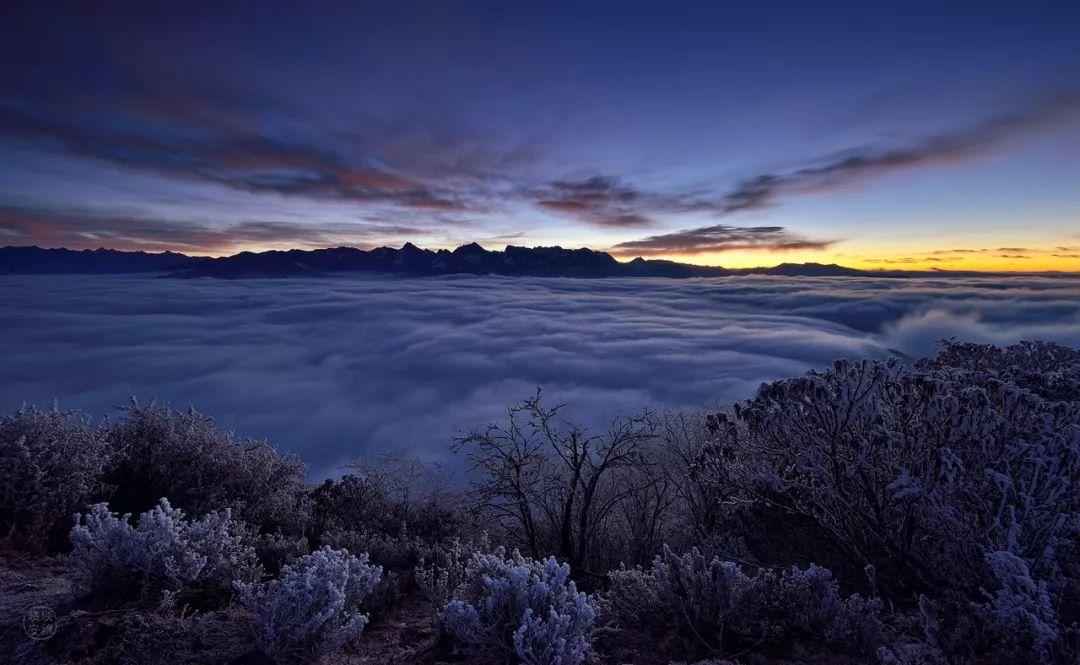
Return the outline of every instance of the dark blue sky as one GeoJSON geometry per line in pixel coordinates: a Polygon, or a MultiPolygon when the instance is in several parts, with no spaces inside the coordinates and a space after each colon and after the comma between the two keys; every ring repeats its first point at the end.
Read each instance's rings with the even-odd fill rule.
{"type": "Polygon", "coordinates": [[[729,265],[824,260],[863,266],[897,264],[961,268],[1078,269],[1080,252],[1080,5],[1069,3],[633,3],[395,3],[390,8],[346,3],[115,4],[105,7],[17,2],[7,11],[0,48],[0,244],[161,249],[218,254],[246,249],[414,243],[437,248],[477,240],[489,245],[555,243],[729,265]]]}

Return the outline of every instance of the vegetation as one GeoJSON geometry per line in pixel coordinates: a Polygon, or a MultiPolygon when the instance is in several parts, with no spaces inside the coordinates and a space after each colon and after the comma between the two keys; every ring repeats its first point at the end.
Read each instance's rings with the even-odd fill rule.
{"type": "Polygon", "coordinates": [[[895,663],[1077,662],[1080,643],[1080,351],[1034,341],[1006,348],[946,342],[937,355],[913,362],[838,361],[831,369],[763,385],[752,398],[719,412],[646,413],[617,420],[601,434],[567,423],[537,395],[509,409],[505,424],[481,427],[453,444],[471,466],[471,485],[455,482],[445,470],[399,456],[358,463],[337,479],[306,486],[301,463],[265,443],[238,438],[197,413],[133,404],[118,422],[94,424],[83,414],[26,408],[0,419],[0,534],[4,547],[0,647],[27,662],[217,662],[257,656],[279,661],[582,663],[757,662],[804,660],[895,663]],[[13,627],[30,607],[43,605],[57,612],[56,635],[35,642],[13,627]]]}
{"type": "Polygon", "coordinates": [[[356,643],[368,621],[368,617],[359,611],[363,601],[379,582],[382,572],[381,567],[369,565],[367,555],[354,556],[345,551],[324,547],[284,567],[279,578],[257,585],[237,583],[243,604],[249,609],[257,643],[264,652],[280,661],[303,661],[316,654],[328,652],[356,643]]]}

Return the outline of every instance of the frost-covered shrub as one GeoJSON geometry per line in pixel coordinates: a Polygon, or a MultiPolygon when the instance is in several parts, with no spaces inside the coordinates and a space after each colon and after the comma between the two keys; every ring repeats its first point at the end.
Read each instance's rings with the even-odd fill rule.
{"type": "Polygon", "coordinates": [[[992,552],[986,557],[996,583],[990,588],[981,589],[981,600],[972,600],[954,592],[937,599],[922,598],[919,607],[927,643],[936,651],[962,657],[983,653],[993,653],[1000,662],[1073,662],[1076,657],[1080,630],[1075,617],[1069,622],[1066,618],[1067,612],[1056,607],[1047,582],[1033,579],[1024,560],[1009,552],[992,552]]]}
{"type": "MultiPolygon", "coordinates": [[[[449,539],[458,533],[464,513],[461,509],[462,495],[446,470],[439,465],[400,455],[382,455],[373,461],[355,462],[349,465],[350,472],[338,480],[328,480],[313,490],[312,529],[316,539],[322,540],[327,533],[352,531],[401,538],[407,536],[429,542],[440,542],[449,539]]],[[[365,550],[376,560],[374,551],[365,550]]]]}
{"type": "Polygon", "coordinates": [[[282,454],[266,442],[240,438],[231,432],[217,429],[211,420],[192,409],[181,412],[154,405],[142,406],[133,403],[127,410],[127,417],[110,428],[109,437],[121,462],[112,477],[117,487],[112,504],[123,509],[140,511],[150,505],[160,496],[168,496],[174,504],[198,515],[229,506],[235,516],[265,532],[280,532],[292,536],[302,534],[306,526],[307,511],[301,479],[305,467],[296,457],[282,454]]]}
{"type": "Polygon", "coordinates": [[[250,581],[259,578],[261,571],[254,550],[246,541],[242,530],[236,528],[227,509],[194,521],[186,520],[182,511],[172,507],[167,499],[162,498],[157,506],[139,516],[137,523],[131,524],[131,514],[118,515],[109,511],[107,504],[99,503],[90,507],[90,512],[75,517],[76,522],[70,533],[72,552],[65,558],[81,574],[91,590],[115,595],[137,590],[144,598],[169,591],[180,591],[195,585],[226,590],[237,579],[250,581]]]}
{"type": "Polygon", "coordinates": [[[264,652],[279,661],[302,660],[356,643],[369,619],[360,612],[361,604],[378,583],[382,572],[381,567],[369,565],[366,553],[354,556],[347,551],[324,547],[300,558],[294,563],[283,568],[279,578],[260,584],[236,584],[242,603],[249,609],[257,643],[264,652]]]}
{"type": "Polygon", "coordinates": [[[464,584],[472,555],[476,551],[485,552],[491,548],[485,547],[477,548],[468,546],[457,539],[455,539],[444,547],[437,548],[429,559],[421,561],[414,569],[414,578],[420,590],[427,599],[440,610],[452,597],[455,591],[464,584]]]}
{"type": "Polygon", "coordinates": [[[403,526],[401,534],[391,535],[376,531],[351,531],[333,530],[326,533],[319,539],[319,544],[337,549],[343,548],[352,551],[363,551],[367,553],[371,561],[387,569],[399,571],[409,576],[417,564],[434,551],[436,545],[426,542],[419,538],[409,535],[403,526]]]}
{"type": "Polygon", "coordinates": [[[910,369],[897,362],[839,362],[833,370],[763,386],[755,398],[736,407],[737,422],[720,417],[717,421],[717,453],[725,449],[740,462],[729,466],[753,495],[770,499],[816,519],[854,556],[874,565],[884,590],[896,595],[939,588],[977,588],[988,582],[989,567],[980,565],[989,551],[1015,551],[1038,573],[1048,573],[1073,549],[1080,525],[1080,457],[1080,403],[1047,401],[1018,386],[959,368],[910,369]]]}
{"type": "Polygon", "coordinates": [[[570,566],[558,564],[553,557],[540,562],[525,558],[516,551],[508,558],[501,548],[490,554],[475,553],[471,558],[465,572],[465,578],[443,610],[445,630],[472,653],[502,662],[536,665],[577,665],[585,660],[590,650],[590,635],[599,610],[596,602],[587,594],[579,592],[570,577],[570,566]]]}
{"type": "Polygon", "coordinates": [[[755,397],[712,419],[714,443],[704,456],[726,487],[734,486],[758,506],[812,520],[842,553],[851,569],[872,564],[880,594],[909,607],[922,595],[929,636],[946,653],[1024,652],[1028,658],[1075,653],[1075,631],[1064,617],[1080,609],[1080,379],[1080,352],[1051,344],[1024,343],[1005,349],[974,345],[946,345],[940,355],[908,366],[900,362],[838,361],[831,370],[762,386],[755,397]]]}
{"type": "Polygon", "coordinates": [[[263,533],[254,538],[254,546],[259,560],[270,575],[276,575],[284,566],[292,563],[302,556],[309,553],[311,549],[306,538],[301,536],[293,537],[284,535],[280,533],[263,533]]]}
{"type": "Polygon", "coordinates": [[[112,460],[108,444],[100,429],[90,424],[88,417],[79,413],[23,407],[13,414],[0,417],[0,515],[0,537],[20,549],[39,550],[61,544],[72,513],[101,498],[104,490],[103,477],[112,460]]]}
{"type": "Polygon", "coordinates": [[[681,556],[666,548],[649,569],[623,569],[610,573],[611,589],[604,599],[605,610],[624,624],[653,629],[669,627],[676,628],[706,652],[722,653],[763,641],[802,638],[822,639],[837,645],[868,652],[876,648],[882,633],[880,601],[864,599],[856,595],[841,599],[837,584],[828,570],[812,565],[806,569],[793,568],[781,570],[761,569],[747,575],[736,564],[706,557],[695,549],[681,556]]]}
{"type": "Polygon", "coordinates": [[[1080,351],[1054,343],[1025,341],[1006,347],[944,341],[935,356],[920,359],[916,366],[925,371],[956,369],[969,380],[976,378],[983,382],[991,379],[1014,384],[1046,399],[1076,402],[1080,400],[1080,351]]]}

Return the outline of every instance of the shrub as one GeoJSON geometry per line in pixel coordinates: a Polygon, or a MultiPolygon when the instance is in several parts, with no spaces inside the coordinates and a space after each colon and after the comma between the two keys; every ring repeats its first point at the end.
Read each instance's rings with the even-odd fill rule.
{"type": "Polygon", "coordinates": [[[719,484],[738,487],[745,496],[777,514],[794,514],[810,520],[840,549],[851,569],[872,565],[881,594],[909,608],[920,598],[930,641],[945,654],[1014,653],[1023,660],[1075,655],[1076,631],[1063,618],[1080,608],[1077,561],[1080,526],[1080,353],[1052,344],[1024,343],[1005,349],[974,345],[947,344],[938,356],[907,366],[900,362],[838,361],[831,370],[762,386],[755,397],[712,419],[713,443],[705,455],[719,484]]]}
{"type": "Polygon", "coordinates": [[[590,636],[598,611],[595,601],[586,594],[578,592],[566,564],[559,565],[552,556],[543,562],[523,558],[516,550],[508,559],[500,548],[491,554],[474,554],[467,565],[464,581],[444,608],[444,626],[448,633],[472,653],[507,662],[519,662],[534,665],[576,665],[584,661],[590,650],[590,636]]]}
{"type": "Polygon", "coordinates": [[[1045,399],[1076,402],[1080,400],[1080,351],[1054,343],[1025,341],[1005,348],[989,345],[943,341],[936,355],[918,360],[917,367],[923,371],[956,370],[962,379],[971,380],[978,377],[980,383],[991,379],[1016,385],[1045,399]]]}
{"type": "Polygon", "coordinates": [[[0,476],[3,480],[0,496],[0,537],[7,539],[17,548],[32,550],[50,549],[61,544],[72,512],[83,509],[89,502],[102,498],[104,492],[103,477],[112,460],[107,442],[100,429],[91,425],[87,416],[79,413],[23,407],[13,414],[0,418],[0,476]]]}
{"type": "Polygon", "coordinates": [[[295,457],[283,455],[266,442],[239,438],[230,432],[217,429],[211,420],[192,409],[180,413],[155,405],[141,406],[133,402],[125,418],[110,429],[109,436],[121,462],[112,477],[117,487],[112,504],[126,510],[144,510],[163,494],[179,507],[197,514],[229,507],[235,516],[265,532],[279,532],[294,536],[303,534],[307,521],[303,487],[300,481],[304,471],[304,465],[295,457]]]}
{"type": "MultiPolygon", "coordinates": [[[[322,540],[327,533],[352,531],[404,538],[406,534],[431,542],[447,540],[458,532],[463,515],[460,503],[461,496],[449,472],[436,463],[430,463],[398,454],[383,454],[373,461],[354,462],[348,465],[350,471],[339,480],[327,480],[313,491],[313,534],[315,540],[322,540]]],[[[365,549],[374,560],[375,553],[365,549]]]]}
{"type": "Polygon", "coordinates": [[[665,546],[663,554],[655,559],[650,569],[623,569],[611,572],[611,590],[605,597],[605,608],[624,624],[653,628],[676,628],[707,653],[723,653],[763,641],[815,638],[869,653],[878,645],[882,631],[880,601],[864,599],[856,595],[845,598],[839,597],[838,586],[828,570],[812,565],[806,569],[792,568],[779,571],[760,569],[748,576],[736,564],[715,558],[708,559],[695,549],[680,557],[665,546]]]}
{"type": "Polygon", "coordinates": [[[465,583],[472,552],[486,552],[491,549],[485,538],[479,547],[475,545],[468,546],[457,538],[445,546],[436,548],[432,555],[418,563],[414,570],[414,578],[422,594],[440,611],[445,604],[450,601],[457,589],[465,583]]]}
{"type": "Polygon", "coordinates": [[[139,516],[136,525],[131,525],[131,514],[118,515],[109,511],[106,503],[92,505],[88,514],[75,516],[76,523],[69,533],[73,549],[67,560],[79,572],[93,591],[114,594],[137,590],[143,598],[170,591],[179,591],[198,585],[216,589],[228,589],[233,580],[255,580],[262,574],[253,548],[245,543],[242,531],[237,532],[227,509],[195,521],[185,520],[183,512],[172,507],[167,499],[162,498],[157,506],[139,516]]]}
{"type": "Polygon", "coordinates": [[[104,647],[84,661],[86,665],[136,664],[141,665],[198,665],[206,663],[222,663],[241,662],[250,647],[243,625],[229,620],[225,612],[211,612],[188,617],[154,613],[130,613],[120,618],[104,647]]]}
{"type": "Polygon", "coordinates": [[[254,547],[259,559],[269,575],[277,575],[284,566],[292,563],[302,556],[309,553],[311,549],[306,538],[300,537],[290,537],[277,533],[261,533],[254,540],[254,547]]]}
{"type": "Polygon", "coordinates": [[[350,555],[347,550],[336,550],[325,547],[300,558],[294,563],[283,568],[279,578],[257,585],[240,583],[236,585],[242,603],[250,610],[256,641],[264,652],[279,661],[302,660],[356,643],[369,619],[358,611],[363,601],[379,582],[382,571],[378,566],[369,565],[366,554],[350,555]]]}
{"type": "Polygon", "coordinates": [[[981,600],[973,600],[954,591],[936,599],[922,598],[919,608],[928,645],[937,652],[963,658],[983,653],[992,653],[999,662],[1021,663],[1032,662],[1075,662],[1080,635],[1080,624],[1066,622],[1066,614],[1056,606],[1047,582],[1033,579],[1024,560],[1009,552],[993,552],[986,557],[996,583],[990,588],[981,590],[981,600]]]}
{"type": "Polygon", "coordinates": [[[886,588],[900,595],[906,579],[918,592],[941,588],[975,588],[987,580],[988,567],[969,564],[983,562],[983,552],[1020,549],[1039,571],[1048,571],[1071,549],[1079,527],[1080,487],[1070,481],[1080,474],[1080,457],[1073,452],[1080,441],[1080,404],[1048,402],[1017,386],[949,369],[929,373],[907,369],[898,363],[840,362],[832,371],[765,385],[754,399],[736,408],[741,427],[726,428],[720,438],[739,453],[753,477],[743,479],[750,492],[812,517],[836,535],[852,556],[871,560],[886,588]]]}

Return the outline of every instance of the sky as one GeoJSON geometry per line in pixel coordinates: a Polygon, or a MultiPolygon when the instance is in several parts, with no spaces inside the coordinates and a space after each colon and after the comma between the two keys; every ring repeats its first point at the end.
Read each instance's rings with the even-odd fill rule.
{"type": "Polygon", "coordinates": [[[760,2],[756,3],[266,2],[7,3],[0,31],[0,244],[133,249],[219,256],[245,250],[385,245],[448,248],[475,241],[497,250],[508,244],[582,246],[605,250],[624,260],[639,256],[738,267],[819,260],[868,269],[1080,270],[1080,5],[1074,2],[760,2]]]}

